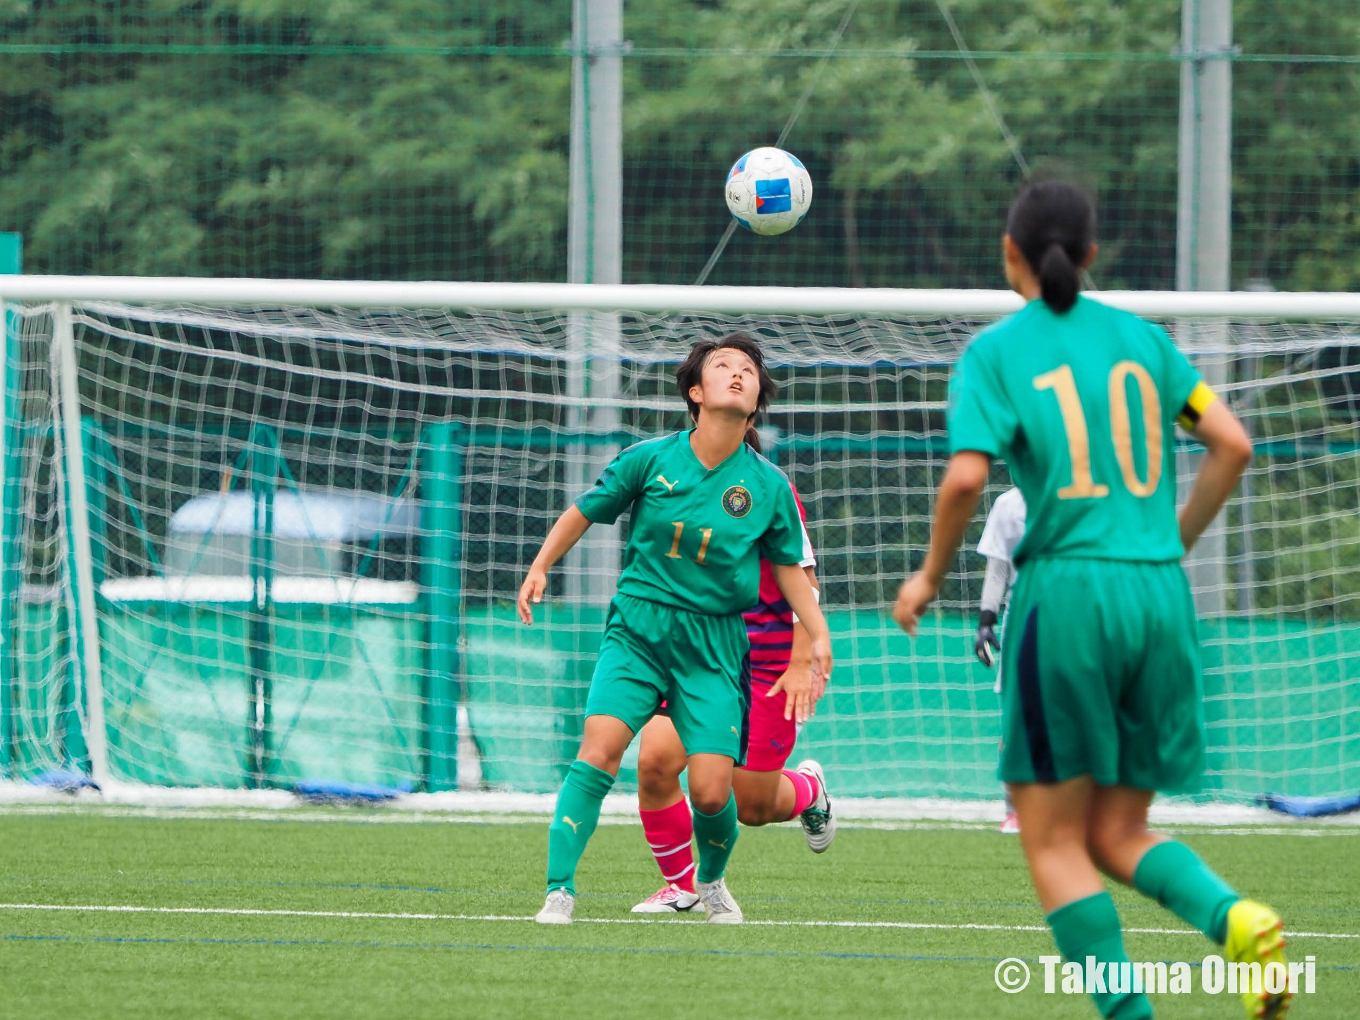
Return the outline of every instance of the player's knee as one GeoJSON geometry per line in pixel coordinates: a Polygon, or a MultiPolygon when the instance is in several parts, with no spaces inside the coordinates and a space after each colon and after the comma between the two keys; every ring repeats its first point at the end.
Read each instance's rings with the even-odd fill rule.
{"type": "Polygon", "coordinates": [[[616,776],[621,763],[623,751],[617,750],[602,743],[584,742],[578,754],[578,759],[596,768],[616,776]]]}
{"type": "Polygon", "coordinates": [[[1109,852],[1110,846],[1102,837],[1092,831],[1087,833],[1086,844],[1086,851],[1092,862],[1100,871],[1105,872],[1109,871],[1110,856],[1109,852]]]}
{"type": "Polygon", "coordinates": [[[715,815],[722,811],[726,806],[730,797],[730,790],[719,790],[714,787],[706,787],[696,788],[691,785],[690,794],[690,800],[693,808],[700,813],[708,815],[715,815]]]}
{"type": "Polygon", "coordinates": [[[675,768],[675,763],[663,754],[649,754],[644,750],[638,757],[638,781],[640,789],[643,793],[652,793],[670,789],[676,782],[683,767],[683,762],[680,769],[675,768]]]}
{"type": "Polygon", "coordinates": [[[748,826],[763,826],[783,819],[776,817],[776,805],[766,802],[750,802],[744,803],[738,800],[738,819],[741,824],[748,826]]]}
{"type": "Polygon", "coordinates": [[[1148,832],[1144,824],[1131,822],[1121,819],[1093,819],[1087,828],[1086,843],[1088,852],[1094,863],[1102,870],[1108,871],[1113,862],[1120,860],[1123,855],[1122,850],[1131,842],[1141,840],[1148,832]]]}

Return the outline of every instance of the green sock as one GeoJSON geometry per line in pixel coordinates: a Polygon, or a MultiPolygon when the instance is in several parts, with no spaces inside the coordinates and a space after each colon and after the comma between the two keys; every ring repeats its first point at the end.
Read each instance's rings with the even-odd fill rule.
{"type": "Polygon", "coordinates": [[[570,767],[558,796],[554,817],[549,829],[548,849],[547,886],[549,892],[561,888],[575,896],[574,878],[577,866],[586,846],[598,823],[602,801],[615,782],[613,776],[581,760],[575,760],[570,767]]]}
{"type": "MultiPolygon", "coordinates": [[[[1092,956],[1097,964],[1105,964],[1104,981],[1107,989],[1111,986],[1113,965],[1129,962],[1123,944],[1119,917],[1109,892],[1101,892],[1065,905],[1046,917],[1058,948],[1067,961],[1084,964],[1092,956]]],[[[1149,1001],[1143,993],[1116,992],[1096,991],[1092,997],[1101,1016],[1115,1020],[1145,1020],[1153,1015],[1149,1001]]],[[[1091,979],[1088,971],[1088,988],[1091,979]]]]}
{"type": "Polygon", "coordinates": [[[1152,898],[1220,945],[1225,942],[1228,911],[1241,897],[1199,859],[1193,851],[1179,842],[1169,841],[1156,845],[1144,854],[1134,871],[1133,884],[1140,892],[1152,898]]]}
{"type": "Polygon", "coordinates": [[[694,831],[699,859],[696,875],[699,882],[712,882],[722,877],[738,836],[737,811],[734,795],[730,795],[727,804],[717,813],[710,816],[695,809],[693,813],[694,831]]]}

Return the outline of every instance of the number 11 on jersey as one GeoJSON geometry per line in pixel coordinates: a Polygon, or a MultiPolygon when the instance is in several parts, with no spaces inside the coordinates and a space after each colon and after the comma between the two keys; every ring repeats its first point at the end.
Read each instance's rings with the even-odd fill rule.
{"type": "MultiPolygon", "coordinates": [[[[670,522],[675,529],[671,548],[665,557],[676,559],[683,558],[679,551],[680,544],[685,526],[683,522],[670,522]]],[[[705,560],[713,530],[712,528],[700,528],[702,539],[697,556],[692,561],[701,566],[706,565],[705,560]]]]}

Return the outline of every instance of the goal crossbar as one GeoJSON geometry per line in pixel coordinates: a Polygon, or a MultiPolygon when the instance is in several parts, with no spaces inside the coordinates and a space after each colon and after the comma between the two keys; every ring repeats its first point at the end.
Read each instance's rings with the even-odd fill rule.
{"type": "MultiPolygon", "coordinates": [[[[804,288],[423,281],[419,282],[16,275],[0,278],[0,300],[12,302],[72,302],[103,301],[159,305],[202,304],[220,306],[297,305],[340,308],[435,308],[532,312],[627,311],[655,314],[696,309],[722,314],[848,314],[995,316],[1015,311],[1024,303],[1018,295],[1008,290],[804,288]]],[[[1307,321],[1360,318],[1360,293],[1112,291],[1088,293],[1091,298],[1136,314],[1160,318],[1273,319],[1307,321]]]]}

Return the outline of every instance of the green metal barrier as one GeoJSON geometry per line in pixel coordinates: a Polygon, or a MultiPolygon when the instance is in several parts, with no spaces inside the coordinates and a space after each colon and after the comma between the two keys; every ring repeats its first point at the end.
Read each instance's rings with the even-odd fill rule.
{"type": "Polygon", "coordinates": [[[536,625],[525,628],[511,608],[469,612],[461,622],[465,640],[464,675],[469,721],[481,755],[483,782],[493,787],[538,792],[555,792],[576,751],[582,734],[585,699],[604,623],[605,607],[546,605],[535,606],[536,625]]]}
{"type": "MultiPolygon", "coordinates": [[[[380,606],[273,605],[270,658],[271,727],[268,766],[261,785],[286,787],[305,778],[397,786],[408,783],[420,769],[424,624],[402,613],[380,606]]],[[[256,768],[252,731],[241,725],[250,707],[254,668],[249,635],[257,614],[248,606],[145,604],[134,607],[106,605],[100,617],[111,771],[129,780],[164,785],[239,786],[256,768]]]]}
{"type": "MultiPolygon", "coordinates": [[[[451,423],[426,427],[391,495],[403,494],[419,475],[422,508],[421,601],[404,605],[280,603],[272,598],[273,552],[266,536],[252,546],[250,584],[264,600],[208,603],[99,600],[111,771],[124,779],[166,785],[285,786],[304,778],[452,790],[457,784],[457,708],[462,703],[481,756],[483,782],[493,789],[555,791],[580,739],[586,693],[606,609],[559,601],[539,607],[536,627],[523,628],[509,603],[467,604],[462,517],[474,434],[451,423]]],[[[817,756],[834,776],[838,795],[994,797],[999,711],[992,674],[972,658],[972,619],[961,616],[932,617],[912,643],[881,612],[836,610],[827,608],[838,667],[826,699],[800,738],[798,753],[817,756]]],[[[1329,795],[1360,787],[1360,624],[1253,618],[1202,622],[1210,751],[1206,794],[1241,799],[1266,790],[1296,795],[1329,795]]],[[[27,776],[54,759],[78,763],[83,754],[66,604],[20,600],[14,549],[15,475],[7,462],[3,618],[7,642],[0,646],[0,739],[11,776],[27,776]]],[[[161,568],[112,446],[91,420],[83,443],[93,499],[131,507],[127,524],[146,547],[145,562],[161,568]]],[[[279,485],[297,486],[273,428],[256,428],[230,474],[254,492],[268,534],[271,498],[279,485]]],[[[5,433],[19,437],[47,426],[6,422],[5,433]]],[[[96,541],[108,515],[92,501],[96,541]]],[[[626,763],[619,786],[630,789],[636,774],[626,763]]],[[[499,447],[514,447],[515,435],[495,436],[499,447]]],[[[96,555],[96,581],[105,573],[102,555],[96,555]]]]}
{"type": "Polygon", "coordinates": [[[425,710],[421,771],[426,791],[433,792],[457,788],[457,708],[459,701],[459,643],[462,570],[462,531],[458,517],[462,499],[463,456],[457,424],[443,423],[427,428],[422,437],[423,482],[422,531],[425,537],[421,565],[425,604],[430,619],[423,692],[425,710]]]}
{"type": "MultiPolygon", "coordinates": [[[[21,362],[17,321],[12,312],[3,308],[4,354],[0,359],[4,385],[3,403],[0,407],[0,469],[4,473],[0,487],[0,775],[16,774],[21,763],[18,746],[17,705],[19,657],[16,653],[19,595],[23,579],[20,537],[22,529],[21,487],[22,467],[21,362]]],[[[0,275],[20,274],[22,267],[22,237],[16,233],[0,233],[0,275]]]]}
{"type": "MultiPolygon", "coordinates": [[[[818,757],[835,778],[837,795],[861,797],[915,796],[994,797],[1000,701],[991,688],[996,675],[977,664],[972,651],[973,620],[950,616],[924,621],[918,639],[908,640],[884,613],[827,611],[837,668],[826,698],[800,737],[797,754],[818,757]]],[[[1360,625],[1310,626],[1291,621],[1205,621],[1202,625],[1209,752],[1205,794],[1241,797],[1247,780],[1258,789],[1300,795],[1322,795],[1360,788],[1360,625]]],[[[469,614],[462,625],[469,649],[464,662],[470,718],[483,758],[483,776],[490,784],[515,789],[554,790],[578,746],[586,690],[602,628],[602,612],[553,605],[533,629],[522,628],[509,609],[469,614]]],[[[634,777],[622,774],[624,789],[634,777]]]]}
{"type": "MultiPolygon", "coordinates": [[[[827,697],[800,737],[798,754],[817,756],[833,775],[839,795],[994,797],[999,714],[992,673],[972,660],[972,621],[959,616],[926,621],[915,643],[892,631],[884,614],[828,612],[838,667],[827,697]]],[[[269,785],[320,777],[393,786],[431,771],[453,777],[453,743],[430,755],[426,623],[391,607],[274,606],[272,684],[274,728],[269,785]]],[[[1306,626],[1291,620],[1203,622],[1209,755],[1206,794],[1241,798],[1244,776],[1260,791],[1322,796],[1360,788],[1360,625],[1306,626]]],[[[101,618],[111,761],[116,775],[156,784],[239,786],[252,765],[248,730],[240,725],[249,707],[249,609],[245,607],[104,605],[101,618]]],[[[603,626],[603,609],[557,604],[540,607],[536,626],[524,629],[509,606],[468,613],[461,622],[461,677],[485,783],[492,788],[553,792],[579,743],[586,692],[603,626]]],[[[18,773],[27,773],[48,735],[37,727],[50,716],[44,677],[59,669],[67,633],[63,604],[52,602],[24,606],[20,719],[13,752],[18,773]]],[[[636,777],[630,768],[620,775],[621,788],[630,789],[636,777]]]]}

